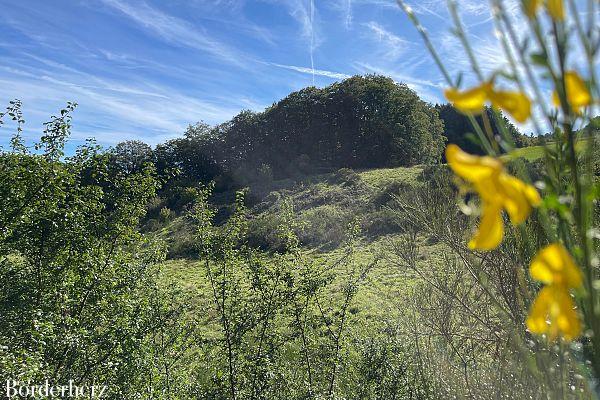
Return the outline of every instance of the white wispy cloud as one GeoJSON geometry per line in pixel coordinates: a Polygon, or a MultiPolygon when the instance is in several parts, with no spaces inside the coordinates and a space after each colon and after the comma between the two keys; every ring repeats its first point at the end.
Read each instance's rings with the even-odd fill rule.
{"type": "MultiPolygon", "coordinates": [[[[494,71],[505,68],[508,61],[504,53],[501,45],[493,35],[483,36],[471,37],[472,48],[480,68],[485,75],[489,75],[494,71]]],[[[445,64],[450,68],[450,72],[455,74],[462,72],[474,78],[472,67],[466,52],[459,39],[449,32],[439,36],[436,40],[438,46],[437,49],[445,64]]]]}
{"type": "MultiPolygon", "coordinates": [[[[309,39],[315,33],[316,29],[314,18],[311,18],[311,8],[312,0],[272,0],[272,2],[282,5],[287,8],[289,15],[297,21],[301,29],[301,35],[305,38],[309,39]]],[[[317,47],[319,43],[318,39],[315,43],[317,47]]],[[[314,12],[314,6],[313,8],[313,14],[314,12]]]]}
{"type": "Polygon", "coordinates": [[[80,104],[75,116],[73,138],[78,139],[95,136],[103,143],[109,144],[132,137],[144,137],[145,141],[154,144],[165,138],[180,135],[188,124],[197,120],[204,120],[210,123],[220,123],[230,118],[243,108],[248,108],[249,99],[229,99],[224,98],[200,99],[185,95],[168,87],[133,83],[128,84],[98,78],[92,79],[85,73],[74,74],[70,72],[62,74],[55,72],[51,76],[45,71],[32,68],[28,70],[2,66],[0,70],[0,98],[9,99],[18,96],[23,100],[25,116],[33,116],[37,124],[30,130],[38,135],[42,130],[41,122],[54,113],[68,101],[75,101],[80,104]]]}
{"type": "MultiPolygon", "coordinates": [[[[46,58],[37,56],[27,53],[22,53],[26,56],[38,62],[55,70],[63,72],[70,77],[78,77],[88,83],[74,84],[56,79],[45,73],[41,75],[37,75],[29,74],[30,77],[38,77],[47,81],[68,86],[73,86],[99,90],[106,90],[120,93],[165,98],[169,98],[163,94],[153,92],[129,86],[123,83],[114,80],[110,81],[102,78],[96,75],[90,74],[46,58]],[[97,85],[90,84],[90,82],[96,83],[97,85]]],[[[12,71],[15,72],[14,68],[12,71]]]]}
{"type": "Polygon", "coordinates": [[[358,0],[333,0],[327,5],[332,9],[339,13],[342,17],[342,21],[346,29],[350,28],[353,22],[354,17],[353,12],[353,3],[358,0]]]}
{"type": "MultiPolygon", "coordinates": [[[[428,14],[447,21],[447,0],[419,0],[417,1],[410,1],[408,2],[415,12],[419,14],[428,14]]],[[[489,15],[489,3],[484,1],[476,0],[459,0],[458,5],[459,11],[466,16],[476,16],[489,15]]]]}
{"type": "Polygon", "coordinates": [[[397,35],[388,30],[379,23],[374,21],[362,24],[367,27],[376,40],[382,45],[385,53],[383,57],[390,58],[397,58],[405,51],[410,43],[397,35]]]}
{"type": "Polygon", "coordinates": [[[358,5],[363,5],[371,7],[376,7],[399,11],[398,5],[396,4],[395,0],[352,0],[352,3],[358,5]]]}
{"type": "MultiPolygon", "coordinates": [[[[298,0],[272,0],[270,1],[284,6],[288,9],[288,13],[297,21],[301,28],[301,35],[307,42],[309,60],[313,71],[315,68],[315,58],[314,60],[315,50],[322,44],[323,40],[321,35],[321,31],[318,25],[318,14],[314,0],[308,0],[304,1],[298,0]]],[[[315,73],[313,76],[313,85],[314,83],[314,75],[319,75],[315,73]]]]}
{"type": "Polygon", "coordinates": [[[219,24],[225,30],[232,32],[236,31],[241,33],[248,37],[252,37],[270,45],[275,47],[277,38],[269,28],[263,24],[259,24],[254,22],[245,15],[245,10],[248,0],[197,0],[195,1],[187,1],[186,4],[198,17],[199,21],[207,21],[219,24]]]}
{"type": "Polygon", "coordinates": [[[137,1],[133,3],[121,0],[100,0],[105,4],[115,9],[130,18],[144,28],[154,33],[166,41],[173,43],[190,47],[210,54],[220,59],[239,66],[243,66],[246,64],[243,55],[237,50],[211,37],[205,32],[185,21],[181,19],[167,14],[153,7],[142,1],[137,1]]]}
{"type": "Polygon", "coordinates": [[[345,21],[346,28],[349,28],[352,23],[353,19],[353,9],[352,0],[344,0],[345,20],[345,21]]]}
{"type": "Polygon", "coordinates": [[[295,66],[291,65],[286,65],[274,63],[267,63],[270,65],[286,69],[295,71],[300,73],[321,76],[330,78],[335,79],[346,79],[352,76],[344,73],[315,69],[308,67],[295,66]]]}

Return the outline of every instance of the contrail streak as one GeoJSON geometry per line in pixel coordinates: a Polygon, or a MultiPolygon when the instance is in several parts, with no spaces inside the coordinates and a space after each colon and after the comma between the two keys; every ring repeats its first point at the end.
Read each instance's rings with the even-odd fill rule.
{"type": "Polygon", "coordinates": [[[315,14],[314,5],[314,0],[309,0],[310,2],[310,26],[311,32],[310,53],[310,57],[312,73],[312,81],[313,87],[315,84],[315,78],[314,55],[314,12],[315,14]]]}

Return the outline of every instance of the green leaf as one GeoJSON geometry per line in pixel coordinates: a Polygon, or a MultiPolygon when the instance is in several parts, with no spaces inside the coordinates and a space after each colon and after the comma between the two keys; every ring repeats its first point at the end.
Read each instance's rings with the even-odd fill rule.
{"type": "Polygon", "coordinates": [[[548,65],[548,61],[544,54],[542,53],[532,53],[530,56],[532,63],[538,65],[542,66],[546,66],[548,65]]]}

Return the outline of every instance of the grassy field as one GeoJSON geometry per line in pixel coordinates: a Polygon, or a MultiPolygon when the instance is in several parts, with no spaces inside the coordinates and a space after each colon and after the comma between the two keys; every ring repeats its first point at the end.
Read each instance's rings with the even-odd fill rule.
{"type": "MultiPolygon", "coordinates": [[[[446,167],[415,166],[410,168],[395,168],[358,171],[346,169],[296,180],[275,181],[257,188],[250,186],[247,197],[249,246],[262,249],[258,257],[267,261],[262,265],[276,265],[280,256],[277,232],[282,223],[288,223],[301,242],[299,263],[290,264],[295,271],[313,270],[331,277],[322,290],[311,295],[312,341],[308,347],[328,355],[342,314],[347,316],[340,359],[340,385],[352,385],[343,379],[361,375],[352,369],[378,361],[369,358],[395,355],[402,366],[402,359],[422,362],[430,382],[439,382],[438,391],[454,398],[472,398],[461,380],[466,367],[462,355],[469,354],[470,379],[476,376],[480,399],[489,398],[498,390],[507,395],[501,398],[518,398],[532,389],[498,369],[491,352],[507,339],[499,336],[499,320],[485,293],[479,290],[472,275],[476,268],[487,270],[494,265],[467,250],[464,245],[473,230],[476,219],[462,216],[455,203],[455,193],[446,167]],[[368,272],[358,285],[346,313],[340,311],[347,289],[359,270],[368,267],[368,272]],[[361,228],[350,253],[347,244],[349,227],[357,224],[361,228]],[[293,205],[292,221],[285,218],[289,203],[293,205]],[[407,214],[407,208],[420,215],[412,220],[407,214]],[[502,389],[489,383],[503,381],[502,389]],[[420,360],[422,349],[429,358],[420,360]],[[439,178],[443,186],[431,185],[439,178]],[[406,252],[408,242],[414,253],[406,252]],[[448,382],[456,382],[454,386],[446,388],[448,382]]],[[[222,360],[221,347],[213,345],[223,339],[224,330],[207,273],[207,265],[193,254],[194,232],[193,222],[185,212],[165,224],[156,234],[170,246],[169,259],[163,263],[161,282],[179,289],[179,302],[186,305],[187,322],[196,328],[195,339],[187,350],[201,371],[209,361],[222,360]]],[[[515,253],[499,251],[497,255],[503,263],[494,273],[511,288],[510,268],[515,259],[515,253]]],[[[295,337],[294,347],[288,348],[292,371],[302,371],[300,339],[295,337]]],[[[532,161],[544,155],[541,146],[518,150],[508,157],[520,157],[532,161]]],[[[220,193],[213,197],[213,204],[224,213],[230,212],[232,193],[220,193]]],[[[287,313],[277,321],[277,335],[292,337],[287,313]]],[[[522,364],[505,353],[503,363],[516,363],[507,370],[522,364]]],[[[327,361],[321,360],[321,371],[327,374],[327,361]]],[[[515,234],[507,227],[507,236],[515,234]]]]}
{"type": "MultiPolygon", "coordinates": [[[[335,278],[328,294],[333,299],[340,296],[340,288],[348,278],[347,271],[348,265],[340,262],[345,256],[344,240],[348,225],[354,218],[358,219],[363,230],[356,250],[351,261],[353,265],[374,265],[359,290],[350,310],[354,321],[359,326],[371,326],[374,330],[380,320],[396,316],[400,317],[404,310],[404,305],[410,295],[414,277],[396,265],[393,249],[395,241],[401,237],[400,228],[393,223],[396,216],[389,213],[388,205],[394,195],[400,190],[410,190],[422,183],[423,166],[408,168],[382,169],[355,172],[344,171],[318,176],[284,188],[276,181],[273,186],[280,188],[251,210],[251,232],[261,222],[277,215],[281,198],[287,198],[293,202],[298,221],[305,228],[298,234],[305,243],[303,251],[310,262],[321,265],[332,272],[335,278]]],[[[217,329],[212,313],[213,306],[205,268],[200,261],[188,258],[166,260],[162,273],[164,282],[176,285],[191,304],[191,318],[204,325],[209,333],[217,329]]],[[[181,216],[170,223],[160,232],[160,236],[172,245],[177,241],[188,240],[193,230],[187,217],[181,216]]],[[[442,262],[446,250],[443,245],[432,243],[426,236],[420,239],[421,263],[425,266],[433,266],[442,262]]]]}
{"type": "MultiPolygon", "coordinates": [[[[401,223],[389,208],[393,196],[401,191],[409,192],[423,183],[423,166],[407,168],[376,169],[355,172],[346,170],[311,177],[295,183],[285,182],[274,182],[272,191],[251,209],[250,231],[255,235],[266,235],[276,221],[282,199],[289,199],[293,204],[299,225],[304,227],[299,233],[305,253],[312,262],[332,266],[338,283],[333,285],[331,295],[335,297],[338,285],[346,279],[343,268],[338,261],[344,256],[343,244],[348,224],[356,218],[363,229],[353,262],[364,265],[375,264],[357,295],[353,313],[364,322],[377,320],[381,316],[401,315],[403,302],[411,295],[410,288],[415,278],[407,271],[401,270],[395,263],[394,242],[402,237],[401,223]]],[[[198,316],[205,315],[212,305],[208,295],[210,291],[204,269],[201,262],[187,256],[182,255],[166,261],[163,272],[164,280],[179,287],[191,301],[198,316]]],[[[172,247],[184,242],[193,245],[193,229],[187,216],[179,216],[158,233],[172,247]]],[[[419,238],[420,263],[431,268],[441,265],[448,249],[425,236],[419,238]]],[[[511,157],[522,157],[530,161],[539,158],[544,154],[541,146],[515,150],[511,157]]]]}
{"type": "MultiPolygon", "coordinates": [[[[513,158],[523,158],[529,161],[534,161],[543,157],[545,151],[544,146],[528,146],[530,147],[519,148],[514,150],[509,154],[502,157],[506,160],[513,158]]],[[[580,152],[585,149],[587,145],[587,140],[583,139],[577,142],[576,147],[580,152]]],[[[556,144],[553,142],[549,142],[547,147],[551,148],[556,144]]]]}

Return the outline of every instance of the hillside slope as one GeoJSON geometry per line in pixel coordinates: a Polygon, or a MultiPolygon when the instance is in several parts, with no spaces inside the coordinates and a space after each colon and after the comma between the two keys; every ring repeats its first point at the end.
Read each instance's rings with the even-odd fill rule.
{"type": "MultiPolygon", "coordinates": [[[[363,393],[355,398],[378,398],[375,393],[404,393],[410,398],[413,388],[442,394],[440,398],[470,398],[471,391],[477,391],[483,400],[502,392],[501,398],[527,398],[541,389],[519,378],[526,364],[508,347],[502,350],[503,369],[497,369],[498,348],[509,343],[508,333],[501,330],[506,317],[492,305],[499,297],[508,311],[516,305],[514,290],[528,255],[514,252],[520,233],[507,223],[504,244],[492,253],[473,252],[465,246],[477,220],[464,215],[456,205],[457,195],[452,176],[445,165],[353,171],[349,169],[292,180],[261,181],[245,191],[243,247],[257,250],[250,253],[225,252],[222,259],[203,259],[196,254],[195,223],[186,210],[178,216],[162,211],[164,226],[154,234],[169,244],[169,259],[163,263],[161,284],[180,290],[175,302],[184,308],[194,336],[182,346],[182,357],[178,362],[184,370],[205,377],[213,376],[213,364],[224,368],[222,353],[228,336],[222,304],[228,303],[241,331],[235,357],[242,370],[261,355],[274,371],[288,371],[293,377],[273,377],[275,383],[289,378],[299,386],[276,389],[284,399],[288,390],[305,391],[312,366],[320,372],[310,386],[326,394],[339,367],[335,384],[345,393],[363,393]],[[268,356],[255,353],[256,343],[262,343],[266,329],[271,350],[268,356]],[[226,273],[233,283],[220,293],[218,275],[226,273]],[[299,240],[300,246],[289,253],[288,232],[299,240]],[[271,310],[271,292],[281,293],[281,304],[271,310]],[[477,372],[470,375],[470,388],[462,384],[467,366],[477,372]],[[401,390],[396,385],[400,379],[406,384],[401,390]],[[481,287],[481,275],[490,285],[481,287]],[[489,382],[503,382],[502,388],[489,382]]],[[[209,201],[217,210],[215,230],[227,231],[235,195],[233,191],[216,192],[209,201]]],[[[534,172],[535,167],[521,158],[508,168],[534,172]]],[[[536,160],[540,152],[534,149],[526,158],[536,160]]],[[[468,198],[462,208],[468,210],[471,202],[468,198]]]]}
{"type": "MultiPolygon", "coordinates": [[[[336,282],[330,287],[330,296],[340,296],[340,288],[347,279],[347,263],[341,262],[347,256],[345,242],[348,236],[349,227],[355,220],[360,228],[352,262],[359,265],[373,265],[359,291],[351,309],[356,326],[379,330],[377,321],[401,316],[405,304],[413,296],[410,289],[414,279],[413,273],[399,267],[395,261],[395,247],[407,230],[407,222],[394,209],[394,197],[400,194],[410,197],[412,192],[422,187],[432,172],[429,168],[418,166],[410,168],[376,169],[355,172],[346,168],[330,174],[317,175],[295,183],[288,181],[274,181],[270,187],[250,188],[250,195],[260,192],[264,198],[250,209],[249,244],[274,252],[280,244],[274,234],[280,221],[283,204],[292,204],[296,219],[297,233],[306,256],[316,264],[323,265],[333,273],[336,282]]],[[[201,323],[207,326],[209,331],[218,329],[212,320],[215,316],[207,316],[205,310],[211,307],[207,278],[201,262],[194,257],[190,246],[194,245],[192,221],[188,215],[183,215],[171,220],[158,234],[170,244],[170,259],[165,262],[164,280],[183,289],[194,305],[193,318],[203,316],[201,323]]],[[[420,246],[419,264],[431,268],[443,263],[447,248],[430,237],[421,236],[417,238],[420,246]]],[[[231,199],[232,194],[218,194],[217,200],[231,199]]]]}

